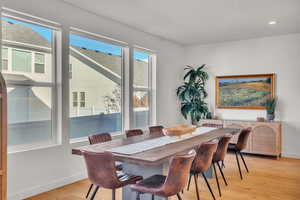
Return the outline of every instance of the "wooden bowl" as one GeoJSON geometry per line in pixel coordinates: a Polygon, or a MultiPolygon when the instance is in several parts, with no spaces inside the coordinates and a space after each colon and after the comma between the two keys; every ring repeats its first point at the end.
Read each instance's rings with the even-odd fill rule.
{"type": "Polygon", "coordinates": [[[164,128],[163,131],[166,136],[174,136],[181,137],[183,135],[188,134],[194,132],[197,128],[196,126],[192,126],[191,128],[191,126],[183,125],[178,125],[180,126],[175,126],[167,128],[164,128]]]}

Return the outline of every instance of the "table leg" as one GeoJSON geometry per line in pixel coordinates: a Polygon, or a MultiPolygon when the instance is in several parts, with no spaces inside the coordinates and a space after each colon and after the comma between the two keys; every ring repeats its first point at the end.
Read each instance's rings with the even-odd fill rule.
{"type": "MultiPolygon", "coordinates": [[[[165,163],[160,165],[154,166],[148,166],[133,164],[128,163],[124,163],[122,164],[123,168],[123,171],[126,173],[143,176],[143,178],[147,178],[153,175],[157,174],[161,174],[166,175],[169,163],[165,163]]],[[[122,195],[122,200],[135,200],[136,198],[136,192],[131,191],[130,186],[131,185],[124,187],[123,186],[122,195]]],[[[140,196],[140,200],[151,200],[151,194],[141,194],[140,196]]],[[[172,198],[164,198],[155,196],[155,200],[167,200],[172,198]]]]}

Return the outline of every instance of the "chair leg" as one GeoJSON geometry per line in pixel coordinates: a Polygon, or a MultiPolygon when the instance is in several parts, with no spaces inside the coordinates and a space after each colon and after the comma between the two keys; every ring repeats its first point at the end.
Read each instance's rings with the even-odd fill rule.
{"type": "Polygon", "coordinates": [[[235,151],[236,158],[239,171],[241,180],[243,180],[243,178],[240,166],[238,155],[239,154],[235,151]]]}
{"type": "Polygon", "coordinates": [[[222,168],[225,168],[225,165],[223,160],[222,163],[222,168]]]}
{"type": "Polygon", "coordinates": [[[223,179],[226,186],[228,185],[225,177],[222,169],[219,163],[217,161],[217,165],[221,174],[223,179]]]}
{"type": "Polygon", "coordinates": [[[86,195],[86,200],[88,198],[91,191],[93,187],[93,184],[91,184],[86,195]]]}
{"type": "Polygon", "coordinates": [[[115,200],[116,198],[116,189],[112,189],[112,200],[115,200]]]}
{"type": "Polygon", "coordinates": [[[177,196],[178,200],[182,200],[182,199],[179,193],[177,193],[177,196]]]}
{"type": "Polygon", "coordinates": [[[242,160],[247,172],[249,173],[249,171],[243,156],[241,152],[239,152],[240,156],[241,156],[242,160]]]}
{"type": "Polygon", "coordinates": [[[219,182],[217,172],[215,167],[215,163],[211,164],[213,165],[214,172],[216,179],[217,184],[220,197],[221,197],[221,191],[219,182]]]}
{"type": "Polygon", "coordinates": [[[137,192],[136,195],[136,200],[140,200],[140,192],[137,192]]]}
{"type": "Polygon", "coordinates": [[[155,198],[154,194],[152,194],[152,200],[156,199],[155,198]]]}
{"type": "Polygon", "coordinates": [[[94,191],[90,199],[91,200],[93,200],[94,199],[99,188],[99,186],[97,186],[94,191]]]}
{"type": "Polygon", "coordinates": [[[194,174],[194,179],[196,188],[197,200],[200,200],[199,192],[197,180],[197,178],[194,174]]]}
{"type": "Polygon", "coordinates": [[[213,192],[207,179],[204,173],[202,171],[202,175],[206,183],[213,198],[215,200],[215,197],[213,192]]]}
{"type": "Polygon", "coordinates": [[[193,175],[191,174],[190,173],[188,184],[187,191],[189,191],[191,180],[191,179],[193,175]]]}

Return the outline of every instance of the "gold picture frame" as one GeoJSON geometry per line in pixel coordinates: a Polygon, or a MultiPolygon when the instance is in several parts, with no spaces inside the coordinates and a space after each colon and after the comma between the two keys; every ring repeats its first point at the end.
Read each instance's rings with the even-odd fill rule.
{"type": "Polygon", "coordinates": [[[265,109],[264,104],[267,99],[271,97],[274,98],[275,96],[275,74],[274,73],[270,74],[258,74],[242,75],[220,76],[216,76],[215,81],[216,87],[215,94],[215,98],[216,108],[225,109],[258,109],[262,110],[265,109]]]}

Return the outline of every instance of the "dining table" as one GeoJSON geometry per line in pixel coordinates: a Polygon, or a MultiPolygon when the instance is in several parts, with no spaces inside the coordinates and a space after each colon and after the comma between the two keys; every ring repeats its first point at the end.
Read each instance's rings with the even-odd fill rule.
{"type": "MultiPolygon", "coordinates": [[[[167,175],[170,161],[175,155],[185,153],[197,147],[203,143],[217,139],[228,134],[237,134],[242,130],[235,128],[225,128],[203,127],[197,127],[197,129],[191,133],[180,137],[174,137],[166,136],[161,133],[145,133],[142,135],[125,138],[114,139],[114,140],[103,143],[78,147],[72,149],[72,154],[81,156],[83,151],[96,152],[103,152],[107,151],[112,152],[116,161],[122,162],[123,170],[125,173],[143,176],[143,178],[146,178],[156,174],[160,174],[167,175]]],[[[122,189],[122,200],[134,200],[136,197],[136,193],[131,191],[130,186],[127,186],[122,189]]],[[[141,196],[141,200],[150,200],[152,195],[145,194],[141,196]]],[[[213,176],[211,168],[205,173],[209,177],[213,176]]],[[[157,197],[154,199],[159,200],[165,199],[167,198],[157,197]]]]}

